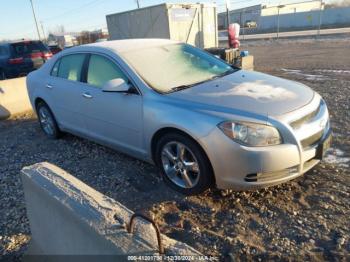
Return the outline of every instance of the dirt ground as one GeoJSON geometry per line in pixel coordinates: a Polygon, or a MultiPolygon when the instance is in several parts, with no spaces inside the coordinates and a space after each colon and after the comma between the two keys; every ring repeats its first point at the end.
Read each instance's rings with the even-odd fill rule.
{"type": "Polygon", "coordinates": [[[24,115],[0,122],[0,254],[19,258],[27,246],[30,234],[19,172],[21,167],[42,161],[48,161],[66,170],[97,190],[119,201],[132,210],[147,213],[155,218],[160,226],[162,232],[171,237],[187,243],[207,255],[218,256],[219,260],[229,257],[239,260],[285,260],[344,261],[350,259],[350,169],[350,35],[336,38],[322,39],[317,41],[309,39],[270,41],[259,41],[243,43],[242,48],[250,51],[255,57],[256,70],[302,82],[311,87],[323,96],[329,107],[334,135],[333,145],[325,160],[308,173],[290,182],[274,187],[253,192],[236,192],[213,190],[199,196],[186,197],[173,191],[163,184],[155,167],[86,140],[68,134],[59,140],[48,140],[41,131],[34,115],[30,114],[24,115]]]}

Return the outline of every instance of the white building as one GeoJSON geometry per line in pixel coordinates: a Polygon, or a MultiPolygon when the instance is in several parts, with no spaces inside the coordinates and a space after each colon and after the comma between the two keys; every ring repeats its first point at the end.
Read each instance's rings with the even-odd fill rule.
{"type": "MultiPolygon", "coordinates": [[[[233,10],[230,11],[230,23],[238,23],[244,26],[247,21],[254,21],[258,24],[258,28],[262,29],[266,29],[273,24],[272,22],[277,20],[277,16],[280,16],[281,20],[283,19],[293,27],[294,22],[293,15],[295,19],[299,15],[297,14],[319,13],[321,5],[319,1],[311,1],[307,2],[297,3],[292,4],[276,5],[261,4],[233,10]],[[288,19],[284,19],[283,17],[288,17],[288,19]]],[[[218,23],[219,27],[226,28],[226,13],[219,13],[218,16],[218,23]]],[[[306,21],[303,26],[303,23],[296,25],[299,27],[311,25],[309,21],[306,21]]],[[[315,19],[315,14],[311,19],[315,19]]],[[[310,20],[310,16],[309,19],[305,19],[310,20]]]]}

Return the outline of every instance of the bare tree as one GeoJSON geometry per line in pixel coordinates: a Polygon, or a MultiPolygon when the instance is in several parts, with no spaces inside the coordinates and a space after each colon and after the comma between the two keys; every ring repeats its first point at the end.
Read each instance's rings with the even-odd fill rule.
{"type": "Polygon", "coordinates": [[[330,8],[335,7],[346,7],[350,6],[350,0],[336,0],[332,1],[327,4],[326,3],[326,7],[330,8]]]}
{"type": "Polygon", "coordinates": [[[65,27],[62,25],[57,25],[53,31],[54,31],[54,34],[60,35],[64,35],[65,33],[65,27]]]}

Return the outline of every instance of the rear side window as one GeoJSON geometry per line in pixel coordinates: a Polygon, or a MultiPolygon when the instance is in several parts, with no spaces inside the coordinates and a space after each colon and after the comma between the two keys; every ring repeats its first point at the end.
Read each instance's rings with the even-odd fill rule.
{"type": "Polygon", "coordinates": [[[107,58],[99,55],[91,55],[90,58],[87,77],[87,83],[98,87],[102,87],[105,83],[113,79],[120,78],[124,79],[127,83],[128,79],[127,78],[118,67],[117,65],[107,58]]]}
{"type": "Polygon", "coordinates": [[[76,54],[72,55],[68,55],[60,59],[60,62],[56,62],[56,63],[52,71],[52,75],[54,75],[54,71],[56,64],[58,67],[58,72],[55,74],[59,77],[74,81],[80,81],[82,69],[85,57],[85,54],[76,54]]]}
{"type": "Polygon", "coordinates": [[[26,55],[39,52],[47,52],[48,50],[46,46],[41,42],[19,42],[21,43],[17,43],[11,44],[15,54],[19,56],[24,55],[26,55]]]}

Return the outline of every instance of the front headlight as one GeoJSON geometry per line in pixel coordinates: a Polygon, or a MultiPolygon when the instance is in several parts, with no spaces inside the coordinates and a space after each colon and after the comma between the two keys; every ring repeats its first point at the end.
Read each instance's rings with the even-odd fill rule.
{"type": "Polygon", "coordinates": [[[260,124],[242,122],[238,123],[228,121],[226,122],[221,122],[218,126],[223,132],[227,136],[237,142],[244,145],[251,146],[262,146],[277,145],[282,143],[281,137],[277,129],[271,126],[260,124]]]}

